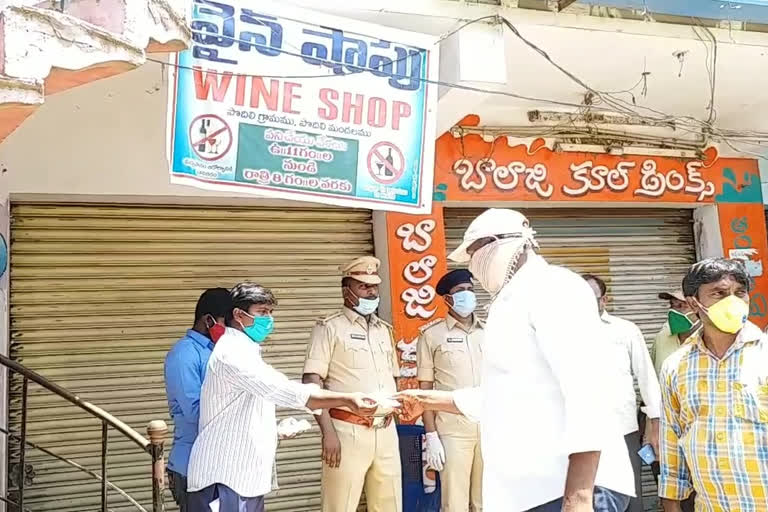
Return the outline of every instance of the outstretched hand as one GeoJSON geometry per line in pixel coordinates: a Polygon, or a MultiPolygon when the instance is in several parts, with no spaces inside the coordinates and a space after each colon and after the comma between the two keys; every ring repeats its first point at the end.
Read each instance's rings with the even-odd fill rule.
{"type": "Polygon", "coordinates": [[[421,390],[405,390],[398,393],[393,397],[400,405],[400,409],[397,415],[401,421],[412,421],[422,415],[425,410],[425,407],[423,401],[424,396],[421,390]]]}
{"type": "Polygon", "coordinates": [[[352,393],[350,396],[350,403],[348,407],[350,408],[351,412],[360,416],[373,416],[379,405],[375,399],[362,393],[352,393]]]}

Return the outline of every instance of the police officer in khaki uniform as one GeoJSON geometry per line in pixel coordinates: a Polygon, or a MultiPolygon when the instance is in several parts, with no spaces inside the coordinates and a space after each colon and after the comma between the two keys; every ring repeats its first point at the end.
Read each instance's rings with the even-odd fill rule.
{"type": "MultiPolygon", "coordinates": [[[[428,324],[422,328],[417,350],[417,377],[422,389],[452,390],[480,386],[483,334],[483,324],[474,314],[477,302],[473,289],[471,273],[467,270],[455,270],[443,276],[436,286],[437,293],[443,297],[450,309],[447,317],[428,324]]],[[[422,415],[426,431],[426,455],[428,464],[441,473],[442,512],[482,512],[482,480],[483,464],[480,446],[480,426],[459,415],[436,413],[427,411],[422,415]]]]}
{"type": "MultiPolygon", "coordinates": [[[[380,393],[387,396],[395,393],[399,367],[391,326],[377,317],[375,313],[379,304],[379,260],[372,257],[361,257],[341,267],[344,306],[341,311],[318,321],[311,335],[304,368],[304,382],[317,384],[329,390],[380,393]]],[[[323,436],[322,512],[356,512],[364,487],[368,512],[402,512],[401,468],[398,438],[392,416],[364,418],[342,409],[331,409],[316,417],[323,436]]]]}

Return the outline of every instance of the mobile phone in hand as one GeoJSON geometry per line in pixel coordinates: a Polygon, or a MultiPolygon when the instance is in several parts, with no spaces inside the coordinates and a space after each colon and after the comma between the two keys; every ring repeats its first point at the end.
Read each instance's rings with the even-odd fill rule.
{"type": "Polygon", "coordinates": [[[638,452],[638,454],[643,461],[646,465],[650,465],[657,460],[653,449],[650,444],[645,444],[638,452]]]}

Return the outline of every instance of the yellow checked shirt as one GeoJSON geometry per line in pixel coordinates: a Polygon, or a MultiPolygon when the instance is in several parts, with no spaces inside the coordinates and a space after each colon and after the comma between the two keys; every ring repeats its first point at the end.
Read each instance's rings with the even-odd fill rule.
{"type": "Polygon", "coordinates": [[[710,353],[697,333],[664,363],[661,374],[664,413],[661,419],[660,453],[661,471],[659,489],[660,497],[675,500],[686,499],[695,488],[696,494],[696,512],[751,512],[768,511],[768,337],[755,325],[747,323],[732,346],[720,361],[710,353]]]}

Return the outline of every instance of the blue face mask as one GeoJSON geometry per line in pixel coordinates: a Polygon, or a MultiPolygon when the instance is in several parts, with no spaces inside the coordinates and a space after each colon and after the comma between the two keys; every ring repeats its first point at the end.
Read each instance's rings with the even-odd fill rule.
{"type": "Polygon", "coordinates": [[[469,290],[463,290],[452,295],[453,303],[452,309],[460,316],[463,318],[467,318],[474,312],[477,306],[477,299],[475,293],[469,290]]]}
{"type": "Polygon", "coordinates": [[[263,343],[272,332],[274,327],[274,320],[272,316],[254,316],[247,313],[243,312],[247,316],[253,319],[252,325],[248,326],[243,326],[244,333],[255,342],[259,344],[263,343]]]}

